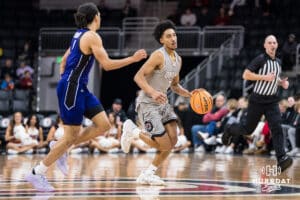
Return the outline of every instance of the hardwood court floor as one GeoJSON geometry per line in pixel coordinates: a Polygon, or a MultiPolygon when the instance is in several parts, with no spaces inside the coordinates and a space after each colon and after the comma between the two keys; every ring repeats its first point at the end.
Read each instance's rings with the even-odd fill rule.
{"type": "Polygon", "coordinates": [[[139,175],[141,171],[147,167],[155,154],[120,154],[98,154],[90,155],[86,154],[70,155],[68,160],[70,168],[68,177],[64,177],[56,167],[52,166],[48,172],[47,176],[50,182],[57,190],[52,193],[40,193],[35,191],[29,184],[24,181],[24,174],[30,171],[32,166],[42,159],[44,155],[0,155],[0,199],[90,199],[107,199],[119,200],[128,199],[155,200],[159,199],[166,200],[187,199],[192,200],[196,199],[237,200],[256,200],[261,199],[265,200],[269,199],[292,200],[300,199],[300,158],[295,158],[293,166],[285,172],[281,173],[274,168],[275,162],[275,158],[252,156],[237,156],[193,153],[187,154],[171,154],[157,173],[166,181],[167,186],[163,187],[157,186],[143,186],[135,184],[135,178],[139,175]],[[270,182],[276,180],[279,184],[265,184],[261,181],[270,182]]]}

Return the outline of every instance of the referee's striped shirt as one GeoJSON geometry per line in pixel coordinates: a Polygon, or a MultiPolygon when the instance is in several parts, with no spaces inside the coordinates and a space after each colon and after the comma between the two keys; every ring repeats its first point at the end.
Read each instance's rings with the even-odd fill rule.
{"type": "Polygon", "coordinates": [[[266,81],[262,80],[256,81],[254,83],[253,93],[260,95],[269,96],[271,96],[276,95],[278,88],[278,84],[279,76],[281,72],[281,61],[277,58],[273,59],[268,55],[266,53],[262,54],[261,54],[254,59],[247,67],[248,70],[257,74],[262,75],[266,75],[269,73],[274,72],[275,74],[275,79],[272,81],[266,81]]]}

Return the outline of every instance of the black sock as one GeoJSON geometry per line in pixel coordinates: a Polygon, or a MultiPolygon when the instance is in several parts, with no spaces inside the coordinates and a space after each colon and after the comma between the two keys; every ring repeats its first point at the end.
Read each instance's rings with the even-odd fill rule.
{"type": "Polygon", "coordinates": [[[32,174],[36,175],[34,168],[32,170],[32,174]]]}

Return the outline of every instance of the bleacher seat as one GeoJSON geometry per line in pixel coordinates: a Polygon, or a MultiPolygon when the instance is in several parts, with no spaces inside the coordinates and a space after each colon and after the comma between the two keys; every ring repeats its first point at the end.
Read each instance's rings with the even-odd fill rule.
{"type": "Polygon", "coordinates": [[[9,112],[10,110],[10,101],[8,100],[0,100],[0,110],[1,114],[3,112],[9,112]]]}
{"type": "Polygon", "coordinates": [[[12,96],[12,92],[10,91],[0,90],[0,100],[11,100],[12,96]]]}
{"type": "Polygon", "coordinates": [[[14,99],[12,102],[12,108],[13,112],[20,111],[24,113],[28,113],[29,111],[29,101],[27,100],[20,100],[14,99]]]}
{"type": "Polygon", "coordinates": [[[27,90],[15,89],[14,92],[13,96],[14,100],[28,100],[29,98],[29,91],[27,90]]]}

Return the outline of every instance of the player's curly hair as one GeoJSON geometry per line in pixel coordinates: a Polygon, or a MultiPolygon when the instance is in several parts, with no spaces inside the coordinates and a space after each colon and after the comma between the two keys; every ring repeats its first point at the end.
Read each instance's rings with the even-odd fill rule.
{"type": "Polygon", "coordinates": [[[90,24],[93,20],[95,16],[96,15],[100,12],[99,11],[97,7],[94,3],[83,3],[85,4],[81,4],[78,8],[77,11],[74,15],[76,26],[79,28],[86,28],[88,24],[90,24]]]}
{"type": "Polygon", "coordinates": [[[165,30],[170,29],[176,30],[176,28],[173,22],[169,20],[167,20],[160,22],[155,28],[153,34],[153,35],[157,42],[161,44],[160,42],[160,38],[161,38],[165,30]]]}

